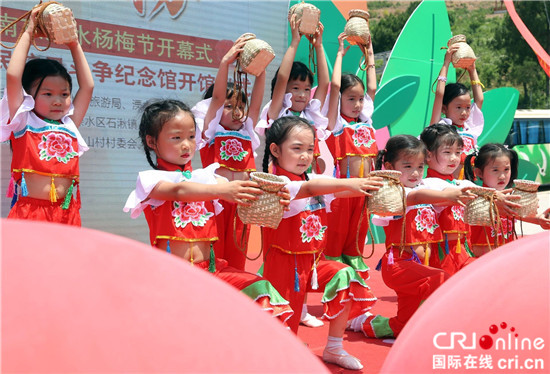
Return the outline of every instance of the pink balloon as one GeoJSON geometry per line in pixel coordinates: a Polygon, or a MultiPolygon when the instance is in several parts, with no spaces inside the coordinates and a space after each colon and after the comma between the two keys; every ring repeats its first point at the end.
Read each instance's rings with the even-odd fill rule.
{"type": "Polygon", "coordinates": [[[432,294],[407,323],[385,360],[381,373],[426,373],[435,372],[486,373],[503,372],[510,373],[533,372],[538,366],[539,372],[547,372],[550,361],[550,335],[549,317],[550,297],[549,258],[550,236],[548,231],[517,240],[485,255],[458,272],[432,294]]]}
{"type": "Polygon", "coordinates": [[[326,368],[290,331],[229,285],[173,256],[132,240],[99,231],[31,221],[2,220],[2,372],[138,372],[143,373],[176,372],[328,372],[326,368]]]}

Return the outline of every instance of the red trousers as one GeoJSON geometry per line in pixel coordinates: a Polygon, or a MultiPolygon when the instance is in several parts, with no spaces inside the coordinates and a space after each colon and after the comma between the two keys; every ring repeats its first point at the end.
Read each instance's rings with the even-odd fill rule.
{"type": "Polygon", "coordinates": [[[432,243],[431,246],[430,266],[436,268],[443,270],[451,276],[467,265],[473,262],[476,259],[471,256],[466,248],[465,237],[463,236],[460,241],[460,248],[458,245],[458,240],[448,240],[446,246],[446,241],[439,243],[432,243]],[[448,246],[448,254],[446,248],[448,246]],[[444,256],[442,260],[440,257],[444,256]]]}
{"type": "Polygon", "coordinates": [[[224,208],[222,212],[216,216],[216,225],[218,232],[218,239],[214,244],[214,249],[216,258],[221,258],[227,260],[229,266],[236,269],[244,270],[246,261],[247,246],[251,229],[241,221],[237,213],[237,204],[219,200],[224,208]]]}
{"type": "Polygon", "coordinates": [[[352,302],[349,318],[353,318],[363,313],[372,307],[376,299],[368,287],[352,268],[339,262],[320,259],[316,267],[318,286],[317,290],[312,289],[312,270],[314,259],[314,254],[288,254],[272,247],[265,255],[264,268],[264,277],[278,290],[282,297],[289,301],[291,307],[296,313],[288,320],[288,324],[292,331],[297,332],[300,320],[300,312],[307,292],[325,292],[322,301],[324,308],[324,317],[328,319],[335,319],[344,308],[347,302],[352,302]]]}
{"type": "Polygon", "coordinates": [[[382,263],[382,276],[385,284],[396,292],[398,303],[397,315],[389,319],[389,325],[395,336],[397,336],[411,317],[419,307],[423,301],[441,285],[449,276],[445,271],[427,266],[421,264],[412,260],[412,255],[404,251],[399,258],[399,249],[389,249],[393,251],[394,259],[393,265],[388,264],[388,252],[383,256],[382,263]]]}
{"type": "Polygon", "coordinates": [[[62,209],[63,199],[59,199],[57,202],[53,203],[48,200],[38,199],[29,197],[19,196],[17,201],[8,214],[8,218],[13,219],[22,219],[42,221],[66,224],[81,227],[80,208],[80,202],[73,199],[67,209],[62,209]]]}
{"type": "Polygon", "coordinates": [[[353,197],[351,198],[339,198],[334,200],[331,205],[331,210],[328,214],[327,246],[324,252],[326,256],[333,257],[339,257],[343,254],[349,256],[361,256],[362,254],[369,226],[369,216],[364,208],[365,197],[353,197]]]}

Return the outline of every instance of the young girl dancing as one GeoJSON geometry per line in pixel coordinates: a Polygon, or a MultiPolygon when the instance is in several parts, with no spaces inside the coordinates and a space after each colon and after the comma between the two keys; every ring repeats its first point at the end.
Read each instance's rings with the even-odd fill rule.
{"type": "Polygon", "coordinates": [[[475,196],[468,193],[469,186],[462,189],[450,187],[442,191],[430,190],[422,186],[426,149],[421,141],[410,135],[397,135],[389,139],[384,150],[379,151],[376,168],[401,171],[400,181],[405,188],[407,207],[405,216],[380,217],[375,215],[372,220],[374,225],[383,226],[386,236],[386,251],[379,264],[385,284],[396,292],[398,299],[398,308],[396,317],[388,318],[367,313],[352,320],[349,327],[355,331],[362,331],[366,336],[375,338],[396,337],[414,313],[433,291],[441,285],[448,277],[447,272],[429,266],[430,246],[443,240],[442,233],[436,218],[436,213],[431,203],[461,204],[475,196]]]}
{"type": "MultiPolygon", "coordinates": [[[[323,292],[324,315],[330,322],[328,342],[323,354],[323,359],[327,362],[334,363],[345,368],[357,370],[363,367],[358,359],[348,354],[342,347],[342,337],[345,330],[347,320],[363,313],[370,308],[376,299],[362,278],[350,267],[342,263],[323,259],[322,254],[326,247],[326,213],[334,196],[343,197],[367,195],[367,191],[377,189],[381,184],[377,178],[336,179],[305,173],[313,160],[315,131],[306,119],[292,116],[278,118],[266,132],[266,144],[263,167],[266,172],[270,161],[273,163],[274,173],[287,178],[291,197],[290,210],[286,212],[277,229],[263,228],[264,275],[285,298],[294,310],[298,310],[302,305],[306,292],[323,292]]],[[[296,333],[299,323],[299,315],[294,315],[289,321],[290,328],[296,333]]]]}
{"type": "MultiPolygon", "coordinates": [[[[462,139],[454,127],[441,124],[437,124],[425,128],[420,136],[427,149],[426,162],[428,166],[427,177],[423,182],[430,189],[442,190],[452,185],[461,187],[470,186],[476,186],[470,180],[456,180],[453,174],[460,165],[463,144],[462,139]]],[[[437,207],[438,215],[438,221],[444,236],[444,247],[432,245],[432,252],[437,254],[430,257],[430,265],[445,270],[450,276],[474,260],[467,239],[469,227],[464,221],[464,207],[460,205],[455,205],[450,207],[437,207]]],[[[512,201],[517,198],[498,193],[496,202],[502,214],[515,215],[513,209],[520,206],[512,201]]]]}
{"type": "MultiPolygon", "coordinates": [[[[483,181],[483,187],[489,187],[504,193],[509,192],[508,188],[512,187],[513,180],[517,178],[518,166],[518,156],[516,152],[505,147],[504,145],[495,143],[489,143],[481,147],[478,152],[475,152],[466,157],[464,171],[466,179],[474,181],[478,178],[483,181]]],[[[500,216],[501,224],[497,230],[489,227],[481,226],[470,226],[470,231],[468,239],[470,243],[472,251],[475,257],[479,257],[498,246],[513,241],[515,233],[514,227],[516,218],[512,216],[500,216]]],[[[545,214],[541,214],[536,217],[530,218],[521,218],[521,220],[539,225],[544,228],[550,227],[550,220],[543,215],[545,214]]]]}
{"type": "Polygon", "coordinates": [[[13,198],[12,205],[8,218],[39,220],[80,226],[80,193],[74,189],[79,184],[79,158],[88,148],[78,129],[85,115],[92,97],[94,85],[91,73],[80,44],[76,41],[67,44],[74,62],[79,89],[71,102],[72,79],[66,69],[58,61],[47,59],[34,59],[25,63],[29,50],[39,9],[35,8],[31,14],[28,25],[14,50],[6,72],[6,86],[3,99],[0,103],[1,120],[0,125],[1,134],[0,141],[10,140],[13,153],[11,165],[11,178],[6,196],[13,198]]]}
{"type": "MultiPolygon", "coordinates": [[[[234,62],[246,42],[243,38],[239,37],[233,46],[222,59],[214,85],[210,86],[204,95],[204,99],[195,105],[192,110],[202,131],[202,143],[199,147],[204,168],[213,163],[219,163],[220,168],[215,172],[231,181],[236,180],[249,180],[249,172],[255,171],[255,152],[260,143],[260,139],[254,131],[254,127],[258,118],[264,91],[265,81],[265,71],[255,79],[249,110],[245,110],[247,98],[244,92],[236,89],[235,84],[227,84],[227,78],[229,65],[234,62]]],[[[247,227],[240,219],[236,213],[237,204],[222,200],[223,211],[216,216],[219,238],[214,245],[216,256],[227,260],[229,265],[237,269],[244,270],[246,259],[247,243],[250,232],[247,227]]]]}
{"type": "Polygon", "coordinates": [[[430,124],[434,124],[441,121],[446,124],[454,126],[463,140],[463,147],[461,157],[461,166],[456,169],[455,173],[455,177],[459,179],[463,179],[463,166],[465,157],[476,149],[477,139],[482,133],[484,125],[484,118],[481,110],[483,102],[483,95],[482,84],[479,79],[477,71],[474,63],[467,69],[470,79],[474,100],[474,104],[472,105],[469,91],[466,86],[460,83],[452,83],[446,84],[449,65],[452,59],[452,55],[458,50],[458,44],[454,43],[446,52],[443,65],[437,79],[435,96],[430,124]],[[446,118],[440,118],[443,113],[446,118]]]}
{"type": "Polygon", "coordinates": [[[296,21],[296,15],[292,15],[290,22],[292,40],[272,81],[271,99],[262,110],[256,130],[260,135],[264,135],[266,130],[272,125],[273,121],[280,117],[292,115],[299,116],[308,120],[316,130],[314,160],[312,170],[320,174],[324,169],[320,155],[318,141],[323,141],[331,134],[326,131],[327,123],[326,117],[321,114],[321,110],[328,91],[329,78],[328,68],[322,43],[323,25],[319,22],[317,33],[313,36],[306,36],[314,46],[318,61],[317,72],[318,84],[315,94],[311,98],[311,92],[314,78],[313,74],[307,66],[300,62],[294,60],[299,43],[302,35],[299,31],[300,20],[296,21]]]}
{"type": "Polygon", "coordinates": [[[176,100],[166,100],[151,103],[145,107],[141,120],[139,132],[148,162],[154,170],[139,172],[136,188],[129,196],[123,211],[131,211],[132,219],[144,212],[149,228],[151,244],[155,247],[173,254],[200,268],[205,269],[232,285],[257,302],[263,308],[284,321],[292,315],[289,305],[271,285],[268,281],[256,275],[230,267],[225,260],[215,258],[212,243],[217,240],[217,230],[214,215],[222,208],[216,199],[221,199],[242,204],[247,200],[254,200],[261,191],[253,181],[236,181],[228,182],[214,174],[219,165],[215,163],[206,168],[192,171],[191,162],[196,149],[196,127],[193,115],[185,104],[176,100]],[[151,151],[156,157],[156,163],[152,160],[151,151]]]}
{"type": "MultiPolygon", "coordinates": [[[[328,103],[327,117],[328,121],[328,128],[333,134],[326,141],[335,161],[334,174],[337,178],[361,178],[370,172],[373,158],[378,152],[375,137],[375,131],[372,125],[373,102],[377,86],[372,43],[367,46],[367,93],[361,79],[354,74],[341,74],[342,60],[348,48],[344,48],[345,33],[341,33],[338,38],[339,47],[334,64],[331,86],[331,93],[327,99],[328,103]]],[[[369,267],[364,262],[362,255],[364,245],[369,225],[369,218],[366,213],[364,196],[345,199],[339,199],[334,202],[328,215],[327,248],[325,252],[327,258],[343,262],[353,267],[367,281],[369,267]]]]}

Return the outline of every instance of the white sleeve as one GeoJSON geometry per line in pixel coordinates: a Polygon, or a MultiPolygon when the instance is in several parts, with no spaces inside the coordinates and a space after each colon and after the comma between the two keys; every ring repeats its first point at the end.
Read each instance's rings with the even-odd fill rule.
{"type": "Polygon", "coordinates": [[[28,114],[34,109],[34,99],[23,90],[23,101],[12,120],[10,121],[8,98],[7,97],[7,90],[4,90],[4,94],[2,99],[0,102],[0,113],[1,117],[0,121],[0,141],[8,141],[12,133],[21,130],[27,125],[28,114]]]}
{"type": "MultiPolygon", "coordinates": [[[[290,200],[289,210],[285,212],[283,217],[286,218],[291,217],[303,211],[306,207],[311,197],[296,199],[295,198],[301,188],[302,184],[306,181],[290,181],[286,186],[288,189],[291,197],[290,200]]],[[[334,194],[325,194],[324,197],[325,208],[327,212],[331,212],[330,206],[332,202],[335,198],[334,194]]],[[[310,179],[326,178],[330,179],[334,179],[334,178],[324,175],[308,174],[310,179]]]]}
{"type": "Polygon", "coordinates": [[[477,138],[482,134],[484,126],[484,117],[482,111],[478,108],[476,104],[474,103],[471,109],[470,115],[468,119],[467,119],[465,123],[467,126],[467,131],[473,135],[474,139],[477,144],[477,138]]]}
{"type": "Polygon", "coordinates": [[[284,114],[292,105],[291,101],[292,93],[286,93],[283,100],[283,104],[281,110],[276,118],[268,118],[268,114],[272,101],[270,100],[264,107],[260,115],[260,118],[255,128],[255,130],[259,135],[264,136],[267,129],[271,127],[272,123],[278,118],[284,115],[284,114]]]}
{"type": "Polygon", "coordinates": [[[364,103],[363,108],[360,114],[359,113],[359,118],[361,122],[372,125],[372,117],[374,110],[374,106],[373,101],[369,95],[365,94],[364,99],[364,103]]]}

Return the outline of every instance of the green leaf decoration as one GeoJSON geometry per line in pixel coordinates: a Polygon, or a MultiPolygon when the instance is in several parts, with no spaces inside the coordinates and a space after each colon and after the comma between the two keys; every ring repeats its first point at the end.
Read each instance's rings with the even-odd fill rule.
{"type": "Polygon", "coordinates": [[[519,91],[511,87],[503,87],[484,92],[484,99],[482,109],[484,120],[484,128],[482,133],[478,138],[477,143],[479,147],[488,143],[504,143],[507,137],[513,122],[519,99],[519,91]]]}
{"type": "MultiPolygon", "coordinates": [[[[423,1],[414,11],[401,32],[395,44],[379,84],[383,85],[397,77],[405,75],[415,75],[421,78],[414,100],[408,108],[391,127],[391,135],[406,134],[417,136],[430,121],[434,97],[432,90],[432,84],[436,80],[444,60],[445,50],[440,48],[446,46],[448,39],[452,36],[445,1],[423,1]]],[[[448,75],[448,82],[454,82],[456,78],[456,70],[450,65],[448,75]]]]}
{"type": "Polygon", "coordinates": [[[519,158],[518,173],[518,179],[527,179],[539,182],[543,184],[547,184],[550,183],[550,173],[549,169],[550,157],[550,147],[546,144],[531,144],[527,145],[518,145],[512,148],[517,152],[519,158]]]}
{"type": "Polygon", "coordinates": [[[518,164],[518,175],[517,179],[521,179],[535,181],[539,172],[539,170],[537,166],[530,162],[526,160],[520,158],[518,164]]]}
{"type": "Polygon", "coordinates": [[[394,78],[386,83],[377,90],[374,103],[374,112],[372,117],[374,129],[379,129],[393,124],[406,112],[412,103],[418,91],[420,82],[420,77],[416,75],[403,75],[394,78]]]}

